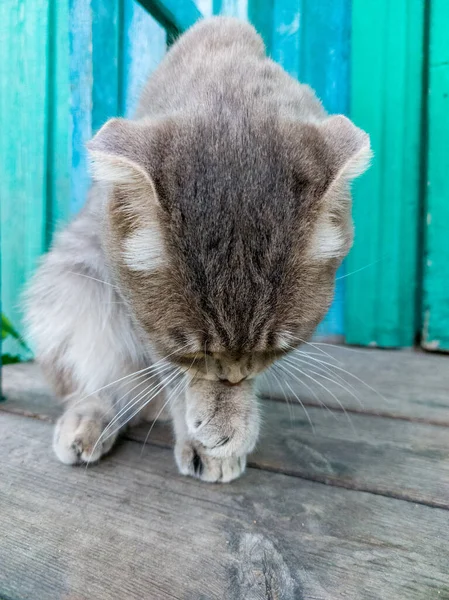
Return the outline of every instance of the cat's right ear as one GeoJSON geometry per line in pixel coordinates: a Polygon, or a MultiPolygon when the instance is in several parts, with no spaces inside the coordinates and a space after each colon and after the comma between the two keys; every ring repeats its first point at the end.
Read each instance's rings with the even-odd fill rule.
{"type": "Polygon", "coordinates": [[[91,160],[93,178],[97,181],[108,183],[127,191],[132,191],[134,196],[142,194],[147,200],[151,199],[157,203],[157,193],[147,167],[148,155],[146,151],[147,139],[142,125],[129,120],[114,118],[107,122],[87,145],[91,160]]]}

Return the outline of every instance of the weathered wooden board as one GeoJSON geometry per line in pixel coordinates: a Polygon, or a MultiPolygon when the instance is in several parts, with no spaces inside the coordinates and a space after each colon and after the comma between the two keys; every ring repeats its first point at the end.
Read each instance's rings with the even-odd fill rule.
{"type": "MultiPolygon", "coordinates": [[[[336,418],[329,412],[314,408],[307,408],[307,417],[300,406],[288,407],[282,403],[266,401],[262,403],[263,426],[261,435],[256,451],[249,457],[249,465],[255,468],[266,469],[345,488],[364,491],[449,509],[449,428],[365,415],[351,415],[350,422],[341,414],[336,418]]],[[[154,425],[144,424],[127,432],[126,437],[141,443],[170,447],[172,443],[171,428],[166,424],[154,425]]]]}
{"type": "MultiPolygon", "coordinates": [[[[293,398],[290,404],[266,400],[262,403],[263,417],[262,435],[256,452],[249,458],[251,466],[285,473],[342,487],[367,491],[435,506],[449,508],[449,428],[413,422],[402,419],[381,418],[367,414],[332,412],[309,406],[304,409],[293,398]]],[[[0,405],[0,410],[52,420],[59,414],[60,408],[50,396],[42,379],[25,365],[6,368],[4,385],[7,401],[0,405]]],[[[172,443],[170,427],[158,424],[153,429],[146,440],[150,425],[146,424],[127,433],[128,439],[169,448],[172,443]]]]}
{"type": "Polygon", "coordinates": [[[48,449],[49,424],[6,414],[0,415],[0,436],[2,440],[0,536],[0,597],[47,600],[175,599],[316,599],[333,600],[340,598],[371,600],[449,598],[447,535],[448,511],[359,492],[345,490],[261,470],[249,469],[243,478],[229,485],[207,485],[178,475],[169,451],[152,447],[141,453],[141,446],[132,442],[125,443],[96,468],[69,468],[55,462],[48,449]]]}
{"type": "Polygon", "coordinates": [[[260,385],[261,394],[280,399],[284,398],[284,391],[291,396],[285,382],[289,382],[291,387],[305,404],[319,406],[321,401],[336,410],[341,410],[339,403],[347,410],[449,425],[449,360],[443,355],[436,355],[410,350],[394,350],[354,349],[343,346],[316,346],[339,361],[333,360],[311,347],[307,348],[313,353],[313,358],[296,355],[296,368],[308,373],[309,378],[293,368],[290,362],[285,362],[285,368],[289,369],[291,380],[286,375],[282,384],[271,377],[269,383],[262,379],[260,385]],[[322,367],[317,360],[322,360],[329,364],[323,366],[336,373],[337,384],[328,380],[335,377],[325,369],[320,377],[316,374],[322,367]],[[311,380],[310,375],[332,391],[336,398],[332,397],[325,389],[311,380]],[[319,400],[313,394],[304,384],[313,388],[319,400]],[[303,379],[303,385],[292,374],[303,379]],[[336,363],[334,369],[328,365],[332,362],[336,363]],[[309,361],[309,366],[298,359],[309,361]]]}

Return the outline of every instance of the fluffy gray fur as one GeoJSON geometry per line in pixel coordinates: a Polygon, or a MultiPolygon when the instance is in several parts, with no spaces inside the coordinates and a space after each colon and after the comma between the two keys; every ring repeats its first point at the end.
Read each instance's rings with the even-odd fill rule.
{"type": "Polygon", "coordinates": [[[370,156],[369,137],[343,116],[328,117],[310,88],[293,80],[276,64],[266,57],[262,40],[250,25],[229,18],[214,18],[198,23],[174,45],[146,85],[134,120],[111,119],[89,143],[95,179],[86,207],[57,238],[30,286],[27,300],[29,332],[41,365],[67,408],[55,427],[54,449],[59,459],[67,464],[96,461],[109,450],[123,426],[138,419],[153,419],[169,410],[176,436],[175,456],[180,471],[208,481],[230,481],[241,474],[259,433],[259,414],[252,383],[255,376],[311,335],[332,301],[335,271],[352,244],[349,180],[366,169],[370,156]]]}

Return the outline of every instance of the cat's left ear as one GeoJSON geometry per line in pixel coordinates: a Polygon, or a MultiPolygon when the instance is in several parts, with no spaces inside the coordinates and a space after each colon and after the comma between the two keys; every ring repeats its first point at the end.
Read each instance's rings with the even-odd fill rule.
{"type": "Polygon", "coordinates": [[[372,156],[369,135],[361,129],[355,126],[349,119],[342,115],[336,115],[328,118],[317,126],[325,142],[328,156],[328,160],[334,182],[340,179],[351,180],[359,176],[365,172],[369,166],[372,156]]]}
{"type": "Polygon", "coordinates": [[[87,145],[90,156],[94,180],[108,183],[126,189],[131,189],[134,193],[141,191],[147,199],[151,198],[157,202],[157,194],[149,172],[147,163],[149,154],[147,129],[142,124],[124,119],[113,118],[107,122],[87,145]]]}

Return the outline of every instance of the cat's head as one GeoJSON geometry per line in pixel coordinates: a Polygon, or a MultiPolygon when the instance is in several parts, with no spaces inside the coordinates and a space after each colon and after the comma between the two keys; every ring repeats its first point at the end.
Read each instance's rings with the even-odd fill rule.
{"type": "Polygon", "coordinates": [[[110,186],[105,232],[105,245],[118,282],[136,318],[161,355],[200,377],[236,383],[257,373],[309,337],[324,316],[333,298],[335,272],[351,246],[353,235],[349,181],[367,168],[370,157],[369,137],[343,116],[335,116],[316,123],[285,122],[273,117],[228,117],[218,114],[208,118],[130,121],[116,119],[109,121],[89,144],[96,179],[110,186]]]}

